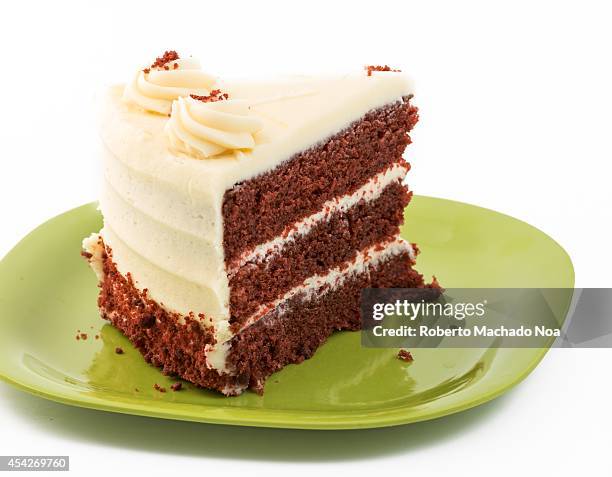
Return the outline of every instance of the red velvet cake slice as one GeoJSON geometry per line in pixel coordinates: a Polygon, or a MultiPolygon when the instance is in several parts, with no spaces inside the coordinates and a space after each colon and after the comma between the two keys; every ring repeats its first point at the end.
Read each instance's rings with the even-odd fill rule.
{"type": "Polygon", "coordinates": [[[413,269],[415,254],[412,246],[398,236],[404,209],[412,196],[403,182],[409,167],[402,154],[410,141],[408,134],[417,121],[417,110],[411,103],[412,85],[401,72],[376,67],[344,76],[283,78],[275,80],[243,81],[222,80],[203,72],[194,58],[180,59],[175,52],[168,52],[140,71],[129,85],[110,88],[102,104],[101,132],[104,145],[104,183],[100,206],[104,219],[104,228],[84,241],[84,252],[100,281],[99,307],[102,315],[127,336],[149,362],[202,387],[234,396],[249,388],[262,393],[266,378],[286,365],[308,359],[335,330],[359,330],[359,297],[365,287],[425,287],[422,276],[413,269]]]}

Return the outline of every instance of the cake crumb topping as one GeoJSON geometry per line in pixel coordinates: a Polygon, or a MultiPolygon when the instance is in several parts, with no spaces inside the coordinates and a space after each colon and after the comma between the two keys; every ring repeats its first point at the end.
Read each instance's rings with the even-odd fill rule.
{"type": "MultiPolygon", "coordinates": [[[[170,66],[167,64],[180,58],[177,52],[173,50],[163,52],[165,53],[161,56],[156,58],[156,60],[147,68],[143,69],[143,73],[147,74],[153,69],[157,68],[158,69],[170,70],[170,66]]],[[[172,67],[174,69],[178,69],[178,64],[174,63],[172,67]]]]}
{"type": "Polygon", "coordinates": [[[156,383],[155,383],[153,387],[156,391],[163,393],[167,392],[166,391],[166,388],[161,386],[156,383]]]}
{"type": "Polygon", "coordinates": [[[190,95],[190,97],[196,100],[204,102],[204,103],[221,101],[226,100],[230,97],[227,93],[222,93],[220,89],[215,89],[211,91],[210,90],[210,94],[206,96],[202,96],[193,94],[190,95]]]}
{"type": "Polygon", "coordinates": [[[371,76],[373,71],[386,71],[397,72],[401,72],[401,70],[397,69],[392,69],[390,66],[386,65],[383,66],[379,65],[368,65],[363,68],[367,71],[367,76],[371,76]]]}
{"type": "Polygon", "coordinates": [[[401,360],[407,362],[411,362],[415,360],[409,350],[401,349],[398,353],[397,357],[401,360]]]}
{"type": "Polygon", "coordinates": [[[176,391],[180,391],[182,388],[182,384],[181,382],[177,382],[171,385],[171,389],[176,392],[176,391]]]}
{"type": "Polygon", "coordinates": [[[116,347],[115,349],[115,353],[120,355],[123,354],[124,354],[124,350],[120,347],[116,347]]]}

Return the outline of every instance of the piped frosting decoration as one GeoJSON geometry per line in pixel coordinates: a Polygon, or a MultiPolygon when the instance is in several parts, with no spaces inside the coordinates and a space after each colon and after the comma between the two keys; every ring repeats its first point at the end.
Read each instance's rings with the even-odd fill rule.
{"type": "Polygon", "coordinates": [[[182,58],[174,51],[166,51],[162,56],[158,58],[148,67],[137,72],[133,80],[125,86],[123,97],[124,102],[137,105],[147,111],[167,115],[171,112],[173,100],[190,94],[208,96],[215,82],[215,77],[202,71],[199,61],[193,58],[182,58]]]}
{"type": "Polygon", "coordinates": [[[262,129],[263,123],[261,119],[253,115],[249,101],[237,99],[230,99],[228,95],[218,90],[214,90],[208,95],[191,95],[187,97],[180,97],[172,103],[172,110],[170,120],[166,123],[165,130],[172,150],[200,159],[214,158],[225,153],[233,153],[251,149],[256,145],[255,134],[262,129]]]}

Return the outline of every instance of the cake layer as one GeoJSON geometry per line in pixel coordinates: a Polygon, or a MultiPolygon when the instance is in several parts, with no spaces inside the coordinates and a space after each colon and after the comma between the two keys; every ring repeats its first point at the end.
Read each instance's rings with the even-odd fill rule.
{"type": "Polygon", "coordinates": [[[223,239],[226,263],[230,264],[244,252],[281,234],[286,227],[320,210],[326,201],[352,193],[374,176],[389,168],[392,164],[405,163],[402,157],[405,147],[411,142],[408,133],[418,120],[417,109],[409,104],[409,97],[397,102],[370,112],[344,130],[318,145],[298,154],[271,171],[241,183],[225,193],[223,204],[223,218],[224,222],[223,239]]]}
{"type": "Polygon", "coordinates": [[[118,271],[113,259],[113,250],[104,246],[100,255],[102,273],[101,290],[98,302],[102,316],[123,332],[150,364],[161,367],[164,373],[179,376],[199,386],[214,389],[228,395],[240,394],[248,386],[261,393],[266,377],[290,363],[298,363],[310,357],[334,330],[359,329],[359,302],[361,290],[367,287],[423,287],[422,277],[411,268],[412,259],[408,251],[389,256],[344,277],[335,288],[325,287],[317,293],[306,291],[294,295],[281,306],[270,311],[254,325],[235,336],[229,344],[227,358],[231,373],[221,372],[211,368],[207,352],[214,340],[212,333],[195,315],[182,316],[168,311],[144,292],[138,289],[129,275],[125,276],[118,271]]]}
{"type": "Polygon", "coordinates": [[[239,328],[257,309],[260,305],[273,301],[311,276],[325,274],[329,269],[354,259],[358,252],[375,244],[389,241],[399,234],[399,227],[403,221],[403,211],[409,200],[410,195],[406,187],[397,180],[384,188],[377,199],[369,201],[362,199],[346,210],[337,211],[315,225],[305,234],[297,237],[285,244],[281,252],[275,254],[271,253],[265,260],[258,260],[244,264],[229,277],[231,322],[234,328],[239,328]]]}

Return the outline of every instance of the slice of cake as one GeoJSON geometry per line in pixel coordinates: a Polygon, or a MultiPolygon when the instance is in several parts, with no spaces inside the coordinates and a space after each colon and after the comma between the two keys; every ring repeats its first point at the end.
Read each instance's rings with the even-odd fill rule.
{"type": "Polygon", "coordinates": [[[361,289],[368,287],[424,287],[423,277],[413,269],[416,250],[398,235],[404,209],[412,195],[402,183],[410,165],[401,157],[410,140],[408,133],[418,120],[417,109],[411,103],[412,85],[402,73],[377,66],[344,76],[314,77],[301,76],[259,81],[230,81],[207,74],[193,58],[182,59],[174,52],[167,52],[125,86],[111,87],[102,102],[101,133],[104,145],[104,183],[99,205],[104,217],[104,228],[84,241],[84,252],[100,281],[99,307],[102,315],[127,336],[149,362],[202,387],[234,396],[249,388],[262,393],[266,378],[286,365],[307,360],[334,330],[356,330],[360,327],[359,302],[361,289]]]}

